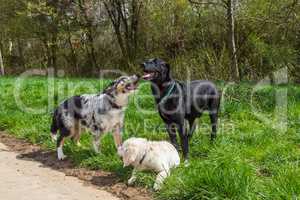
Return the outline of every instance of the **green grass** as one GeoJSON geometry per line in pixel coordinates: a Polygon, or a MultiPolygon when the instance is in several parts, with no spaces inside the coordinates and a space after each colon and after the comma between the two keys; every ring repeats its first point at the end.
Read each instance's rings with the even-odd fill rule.
{"type": "MultiPolygon", "coordinates": [[[[199,121],[199,128],[191,142],[191,162],[189,167],[181,166],[173,171],[171,176],[167,179],[162,190],[154,196],[159,199],[183,200],[210,199],[295,199],[300,198],[300,169],[299,165],[300,151],[300,87],[290,85],[286,86],[266,87],[256,92],[251,100],[253,85],[245,83],[228,87],[222,102],[222,109],[220,121],[219,135],[214,144],[209,141],[210,128],[208,115],[204,115],[199,121]],[[288,122],[286,131],[282,131],[280,124],[276,118],[276,92],[286,90],[288,94],[287,118],[288,122]],[[260,119],[254,114],[251,104],[264,115],[268,122],[260,119]]],[[[20,98],[27,107],[45,109],[40,115],[22,111],[16,102],[14,92],[17,78],[3,76],[0,80],[0,130],[5,130],[18,137],[43,146],[48,149],[55,149],[55,145],[51,142],[49,131],[51,113],[56,105],[64,99],[75,94],[88,93],[94,93],[100,91],[109,81],[90,79],[56,79],[54,85],[54,91],[48,91],[47,87],[53,83],[47,83],[47,79],[37,77],[27,79],[22,86],[20,98]],[[48,107],[49,99],[51,103],[48,107]]],[[[153,140],[163,140],[168,138],[162,122],[154,107],[154,103],[148,84],[143,82],[138,93],[131,97],[131,102],[126,113],[125,131],[124,138],[128,138],[134,136],[147,138],[153,140]],[[136,109],[136,104],[147,113],[136,109]]],[[[77,165],[96,170],[100,169],[115,172],[122,180],[126,181],[131,172],[130,168],[123,168],[113,143],[112,136],[108,134],[102,139],[102,152],[99,156],[93,152],[90,142],[90,134],[84,134],[81,139],[83,145],[79,148],[70,141],[65,146],[65,152],[77,165]]],[[[154,180],[154,174],[148,173],[139,173],[137,185],[151,188],[154,180]]],[[[219,87],[224,87],[224,83],[219,83],[219,87]]],[[[285,114],[280,110],[278,113],[285,114]]]]}

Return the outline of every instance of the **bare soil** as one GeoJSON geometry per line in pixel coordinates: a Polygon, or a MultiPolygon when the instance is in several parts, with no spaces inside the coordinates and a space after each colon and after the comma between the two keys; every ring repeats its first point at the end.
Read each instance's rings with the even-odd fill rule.
{"type": "Polygon", "coordinates": [[[56,152],[42,149],[40,146],[31,144],[22,140],[16,138],[4,132],[0,132],[0,143],[4,144],[9,152],[15,152],[17,160],[30,161],[34,161],[40,163],[38,167],[46,168],[57,171],[62,173],[68,177],[76,177],[85,183],[86,185],[94,187],[95,191],[100,190],[104,190],[112,194],[120,199],[129,200],[152,200],[152,195],[147,189],[143,188],[130,187],[120,181],[120,180],[115,174],[107,172],[90,170],[83,168],[79,168],[74,165],[71,160],[58,161],[56,157],[56,152]]]}

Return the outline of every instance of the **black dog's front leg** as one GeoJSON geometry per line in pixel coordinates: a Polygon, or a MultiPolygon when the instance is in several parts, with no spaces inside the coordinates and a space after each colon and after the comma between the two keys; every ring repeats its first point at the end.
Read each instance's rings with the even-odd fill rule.
{"type": "Polygon", "coordinates": [[[184,123],[181,123],[178,127],[178,129],[181,141],[181,145],[183,153],[183,158],[184,156],[185,163],[187,163],[189,158],[189,136],[187,132],[187,128],[186,123],[182,122],[184,123]]]}
{"type": "Polygon", "coordinates": [[[167,124],[166,127],[167,131],[169,135],[170,140],[174,147],[178,150],[179,150],[179,146],[177,141],[176,126],[177,125],[171,124],[167,124]]]}

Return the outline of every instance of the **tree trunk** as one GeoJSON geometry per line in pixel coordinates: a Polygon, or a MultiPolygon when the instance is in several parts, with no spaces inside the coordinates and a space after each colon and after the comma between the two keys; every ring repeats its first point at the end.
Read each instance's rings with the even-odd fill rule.
{"type": "Polygon", "coordinates": [[[88,42],[87,40],[87,44],[88,46],[87,49],[87,54],[90,62],[92,66],[92,74],[97,68],[97,53],[94,46],[94,38],[93,34],[94,30],[93,29],[93,25],[92,21],[89,17],[87,12],[87,6],[85,1],[80,0],[78,3],[80,10],[81,13],[85,21],[84,28],[87,32],[86,34],[88,42]]]}
{"type": "Polygon", "coordinates": [[[57,72],[57,36],[55,32],[52,36],[51,44],[50,48],[51,52],[51,66],[54,70],[55,75],[57,72]]]}
{"type": "Polygon", "coordinates": [[[126,43],[126,39],[124,38],[123,37],[121,30],[122,25],[121,24],[122,13],[119,13],[120,8],[116,8],[120,6],[120,4],[115,4],[115,2],[104,2],[104,5],[109,17],[111,22],[112,22],[113,27],[118,43],[123,57],[127,64],[128,64],[128,60],[129,54],[128,49],[126,43]]]}
{"type": "Polygon", "coordinates": [[[22,41],[21,41],[19,37],[17,40],[18,53],[20,66],[21,65],[22,66],[25,71],[26,69],[26,65],[24,56],[23,47],[22,41]]]}
{"type": "Polygon", "coordinates": [[[13,46],[13,42],[10,38],[9,40],[9,56],[12,56],[13,46]]]}
{"type": "Polygon", "coordinates": [[[104,1],[104,5],[109,17],[111,21],[116,35],[121,51],[122,55],[128,66],[133,63],[136,58],[137,54],[138,44],[138,35],[139,27],[140,13],[143,5],[141,0],[136,0],[128,1],[128,6],[125,1],[119,0],[111,0],[109,1],[104,1]],[[130,13],[128,15],[123,11],[127,9],[130,13]]]}
{"type": "Polygon", "coordinates": [[[233,80],[240,80],[240,76],[237,58],[236,42],[235,37],[235,19],[234,0],[228,0],[227,5],[227,9],[228,27],[228,38],[229,46],[231,61],[231,71],[233,80]]]}
{"type": "Polygon", "coordinates": [[[75,49],[72,42],[71,37],[71,33],[69,28],[68,30],[68,41],[70,48],[71,54],[70,52],[71,56],[71,60],[74,66],[76,75],[80,74],[80,70],[78,64],[78,62],[75,49]]]}
{"type": "Polygon", "coordinates": [[[88,27],[88,43],[90,50],[90,57],[92,58],[90,58],[92,62],[92,68],[94,74],[94,70],[97,69],[97,65],[96,52],[94,46],[94,41],[92,27],[88,27]]]}
{"type": "Polygon", "coordinates": [[[5,75],[4,65],[3,61],[2,50],[2,45],[0,45],[0,72],[1,74],[0,75],[3,75],[1,76],[5,75]]]}
{"type": "Polygon", "coordinates": [[[45,61],[43,61],[47,64],[43,65],[47,67],[46,68],[50,69],[52,67],[51,62],[51,54],[50,45],[48,45],[48,41],[46,37],[41,40],[43,42],[45,50],[45,55],[44,53],[45,61]]]}

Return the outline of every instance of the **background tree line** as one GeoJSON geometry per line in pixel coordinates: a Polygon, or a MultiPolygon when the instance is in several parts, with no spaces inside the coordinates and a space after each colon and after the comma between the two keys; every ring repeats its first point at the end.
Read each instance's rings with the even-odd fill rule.
{"type": "Polygon", "coordinates": [[[139,68],[138,63],[147,58],[154,57],[162,57],[172,64],[173,71],[177,77],[185,77],[188,68],[193,78],[232,80],[258,80],[283,67],[288,67],[291,81],[300,82],[300,1],[296,0],[0,0],[0,63],[1,73],[12,74],[17,74],[31,68],[47,69],[45,68],[63,69],[70,75],[96,76],[101,69],[117,69],[133,72],[139,68]]]}

